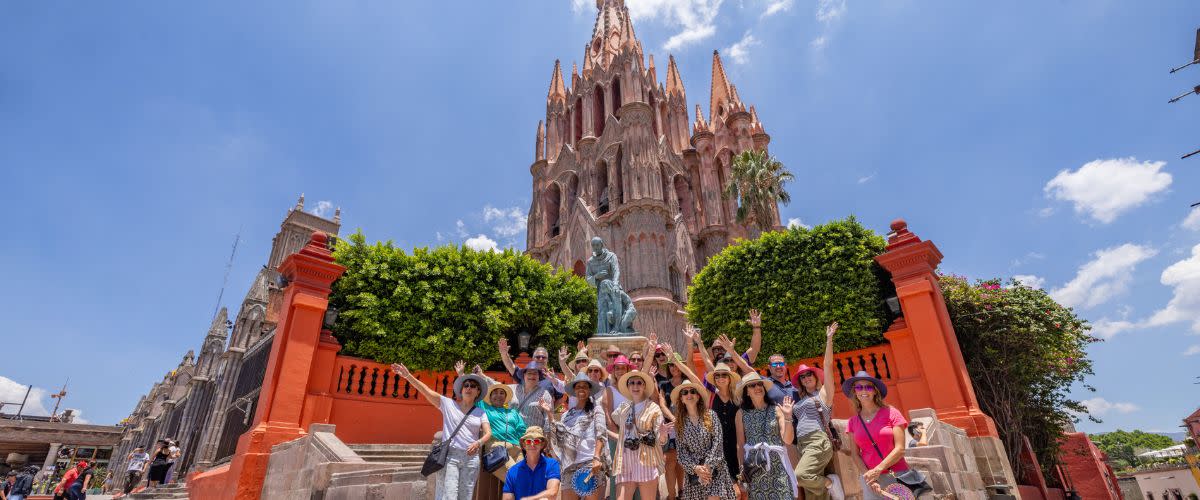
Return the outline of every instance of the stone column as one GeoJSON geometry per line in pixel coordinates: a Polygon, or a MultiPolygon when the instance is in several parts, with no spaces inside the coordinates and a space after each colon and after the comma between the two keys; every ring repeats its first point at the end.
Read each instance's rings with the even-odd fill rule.
{"type": "Polygon", "coordinates": [[[54,465],[58,454],[64,443],[50,443],[49,451],[45,460],[41,468],[42,471],[48,471],[50,467],[54,465]]]}
{"type": "MultiPolygon", "coordinates": [[[[306,246],[297,253],[287,257],[278,269],[290,283],[285,291],[282,314],[272,346],[257,407],[254,426],[239,438],[237,449],[228,470],[228,479],[234,483],[230,496],[236,498],[256,498],[260,496],[272,446],[307,434],[302,425],[309,383],[314,368],[331,284],[345,271],[344,267],[337,265],[327,247],[328,236],[321,232],[314,232],[306,246]]],[[[326,384],[330,374],[325,374],[326,384]]]]}

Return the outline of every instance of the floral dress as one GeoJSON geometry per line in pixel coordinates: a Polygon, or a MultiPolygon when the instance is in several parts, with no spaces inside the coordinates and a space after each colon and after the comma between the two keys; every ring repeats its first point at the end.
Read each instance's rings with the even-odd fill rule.
{"type": "MultiPolygon", "coordinates": [[[[793,488],[789,477],[793,472],[786,467],[778,454],[769,453],[771,468],[757,477],[749,485],[749,500],[794,500],[793,488]]],[[[743,409],[742,422],[745,435],[745,444],[750,445],[765,443],[775,446],[783,446],[775,406],[768,406],[760,409],[743,409]]]]}
{"type": "Polygon", "coordinates": [[[733,483],[726,466],[723,445],[723,436],[721,424],[713,410],[706,410],[714,428],[710,431],[704,426],[703,421],[697,422],[685,417],[684,427],[681,435],[677,437],[678,460],[687,475],[681,492],[679,496],[680,500],[699,500],[714,496],[723,499],[734,498],[733,483]],[[712,472],[712,480],[706,487],[691,472],[693,467],[698,465],[707,465],[712,472]]]}

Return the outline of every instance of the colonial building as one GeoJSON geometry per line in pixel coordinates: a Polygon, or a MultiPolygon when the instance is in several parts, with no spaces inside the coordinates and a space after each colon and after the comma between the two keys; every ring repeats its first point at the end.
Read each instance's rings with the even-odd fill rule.
{"type": "MultiPolygon", "coordinates": [[[[178,365],[153,386],[124,421],[125,431],[114,457],[115,470],[123,470],[128,453],[137,446],[150,447],[159,439],[172,438],[179,442],[183,453],[174,470],[174,477],[182,478],[190,471],[203,469],[228,460],[233,454],[237,438],[248,429],[253,416],[270,351],[282,295],[277,280],[277,266],[288,256],[303,248],[312,233],[319,230],[335,237],[340,229],[340,208],[330,220],[305,211],[303,194],[294,208],[289,210],[272,244],[272,248],[266,264],[256,276],[232,321],[223,307],[212,321],[200,345],[200,355],[188,350],[178,365]]],[[[125,477],[114,477],[115,481],[123,482],[125,477]]]]}
{"type": "MultiPolygon", "coordinates": [[[[584,47],[582,73],[573,65],[568,88],[559,62],[555,61],[547,101],[546,119],[538,124],[532,173],[533,192],[527,230],[527,253],[534,258],[582,275],[590,252],[590,238],[600,236],[622,261],[621,283],[640,312],[634,328],[642,333],[653,331],[674,342],[684,324],[682,306],[687,300],[687,285],[708,259],[736,239],[757,236],[756,227],[735,221],[736,201],[722,198],[733,156],[750,149],[766,150],[770,139],[752,106],[747,107],[725,73],[719,54],[714,50],[708,116],[696,104],[694,116],[689,115],[686,92],[673,56],[669,57],[665,82],[659,82],[653,54],[646,59],[623,0],[596,0],[598,11],[591,39],[584,47]]],[[[780,226],[776,205],[771,223],[780,226]]]]}

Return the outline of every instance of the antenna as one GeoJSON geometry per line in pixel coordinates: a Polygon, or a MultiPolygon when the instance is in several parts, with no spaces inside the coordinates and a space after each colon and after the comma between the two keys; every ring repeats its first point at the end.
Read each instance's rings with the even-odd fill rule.
{"type": "Polygon", "coordinates": [[[214,319],[220,309],[220,305],[223,298],[223,294],[228,283],[228,281],[240,239],[240,234],[242,229],[241,225],[233,243],[231,253],[225,269],[223,280],[217,299],[212,316],[214,319]]]}
{"type": "MultiPolygon", "coordinates": [[[[1173,74],[1187,67],[1200,63],[1200,29],[1197,29],[1195,43],[1191,61],[1185,64],[1171,69],[1169,73],[1173,74]]],[[[1168,103],[1175,103],[1187,96],[1193,94],[1200,94],[1200,84],[1191,89],[1169,100],[1168,103]]],[[[1186,159],[1200,152],[1200,150],[1197,150],[1183,155],[1180,159],[1186,159]]]]}
{"type": "Polygon", "coordinates": [[[50,416],[52,420],[56,418],[58,409],[62,401],[67,394],[66,388],[69,381],[68,377],[62,388],[58,393],[50,395],[50,397],[56,400],[55,406],[50,416]]]}

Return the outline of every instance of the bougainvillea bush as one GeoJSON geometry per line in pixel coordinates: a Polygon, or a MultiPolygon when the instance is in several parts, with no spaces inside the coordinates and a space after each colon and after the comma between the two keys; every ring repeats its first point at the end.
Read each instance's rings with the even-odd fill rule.
{"type": "Polygon", "coordinates": [[[753,240],[738,242],[714,256],[695,277],[689,290],[688,317],[709,342],[722,332],[738,338],[741,346],[751,337],[747,321],[749,308],[760,309],[763,320],[763,353],[781,353],[790,360],[820,355],[824,351],[824,327],[835,320],[841,323],[835,346],[838,351],[868,347],[882,342],[887,323],[883,302],[884,296],[894,293],[888,275],[873,259],[885,249],[884,239],[851,217],[810,228],[796,227],[781,231],[767,232],[753,240]]]}
{"type": "Polygon", "coordinates": [[[1072,386],[1078,384],[1086,388],[1085,377],[1094,373],[1085,347],[1100,340],[1089,334],[1090,326],[1070,309],[1059,304],[1043,290],[1031,288],[1017,281],[1011,281],[1006,285],[997,279],[972,282],[961,276],[943,275],[940,284],[973,386],[982,410],[993,418],[1015,471],[1021,470],[1017,456],[1022,448],[1021,435],[1027,436],[1048,480],[1056,482],[1051,472],[1058,461],[1059,442],[1066,426],[1087,413],[1083,405],[1070,396],[1072,386]]]}
{"type": "Polygon", "coordinates": [[[332,332],[343,345],[342,353],[386,363],[403,362],[415,369],[450,369],[458,359],[487,366],[499,359],[495,344],[502,338],[513,338],[520,330],[532,333],[534,343],[553,349],[587,338],[594,331],[595,292],[584,280],[566,271],[555,272],[551,267],[510,249],[502,252],[479,251],[457,246],[416,249],[410,254],[393,246],[392,242],[368,244],[361,231],[338,243],[334,253],[336,261],[348,269],[334,284],[330,302],[340,312],[332,332]]]}

